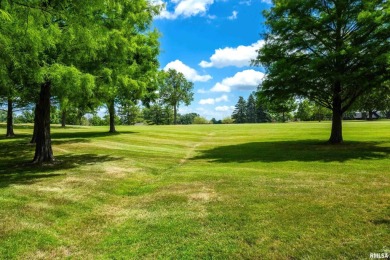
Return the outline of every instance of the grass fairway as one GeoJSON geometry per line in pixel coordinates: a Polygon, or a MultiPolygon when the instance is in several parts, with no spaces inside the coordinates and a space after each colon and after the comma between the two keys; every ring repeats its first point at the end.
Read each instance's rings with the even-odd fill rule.
{"type": "Polygon", "coordinates": [[[372,122],[344,122],[344,144],[337,146],[323,145],[330,135],[330,123],[304,123],[237,125],[167,126],[142,126],[118,127],[120,134],[110,135],[106,127],[84,127],[52,128],[53,148],[57,161],[53,166],[35,167],[23,164],[33,158],[34,147],[28,144],[32,130],[30,126],[16,126],[17,138],[5,139],[4,124],[0,129],[0,259],[18,258],[25,259],[35,258],[48,259],[59,258],[108,259],[172,258],[179,259],[212,258],[221,259],[324,259],[368,259],[371,252],[382,253],[390,248],[390,121],[372,122]]]}

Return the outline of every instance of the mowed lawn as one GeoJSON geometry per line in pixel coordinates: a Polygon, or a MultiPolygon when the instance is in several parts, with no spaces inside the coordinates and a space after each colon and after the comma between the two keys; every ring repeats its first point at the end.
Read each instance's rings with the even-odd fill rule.
{"type": "Polygon", "coordinates": [[[52,138],[56,164],[40,167],[25,164],[33,158],[34,146],[28,144],[32,131],[32,126],[16,126],[17,138],[5,139],[5,125],[0,125],[0,259],[51,259],[55,258],[96,259],[130,259],[153,258],[194,259],[200,258],[231,259],[368,259],[371,253],[382,253],[390,249],[390,121],[372,122],[344,122],[344,134],[345,144],[336,146],[324,145],[330,134],[330,122],[241,125],[143,126],[118,127],[119,134],[107,134],[108,127],[68,127],[64,129],[52,126],[52,138]]]}

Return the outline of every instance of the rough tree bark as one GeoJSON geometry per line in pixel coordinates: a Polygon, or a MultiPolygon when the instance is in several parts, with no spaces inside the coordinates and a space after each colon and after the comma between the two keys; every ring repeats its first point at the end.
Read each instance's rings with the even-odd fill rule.
{"type": "Polygon", "coordinates": [[[112,133],[116,133],[115,124],[115,107],[114,102],[111,102],[109,105],[109,106],[110,128],[109,132],[112,133]]]}
{"type": "Polygon", "coordinates": [[[36,108],[36,114],[35,123],[37,128],[36,137],[36,148],[33,163],[53,162],[54,158],[51,144],[50,125],[50,106],[51,86],[51,82],[46,82],[41,85],[40,97],[36,108]]]}
{"type": "Polygon", "coordinates": [[[332,125],[331,134],[330,138],[328,142],[331,144],[340,144],[343,142],[342,131],[342,118],[343,114],[342,105],[342,101],[340,93],[341,91],[341,84],[342,83],[338,82],[335,84],[332,105],[332,125]]]}
{"type": "Polygon", "coordinates": [[[13,100],[10,98],[8,98],[8,103],[7,120],[7,128],[6,137],[13,137],[15,136],[13,128],[13,100]]]}

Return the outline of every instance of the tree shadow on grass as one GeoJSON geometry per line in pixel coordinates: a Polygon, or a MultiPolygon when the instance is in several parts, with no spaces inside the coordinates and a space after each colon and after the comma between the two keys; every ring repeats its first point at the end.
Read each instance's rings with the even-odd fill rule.
{"type": "Polygon", "coordinates": [[[205,159],[211,162],[228,163],[234,162],[238,163],[253,162],[278,162],[295,161],[310,162],[314,161],[331,162],[344,162],[353,159],[368,160],[383,159],[390,158],[390,146],[384,147],[385,142],[346,142],[340,145],[331,145],[325,144],[319,140],[304,140],[302,141],[290,141],[268,142],[255,142],[233,145],[216,147],[208,150],[200,151],[201,154],[191,159],[194,160],[205,159]]]}
{"type": "Polygon", "coordinates": [[[4,135],[0,135],[0,140],[12,140],[27,139],[31,139],[32,135],[28,134],[21,134],[15,133],[15,136],[11,137],[6,137],[4,133],[4,135]]]}
{"type": "Polygon", "coordinates": [[[139,132],[128,131],[124,131],[112,133],[106,132],[100,132],[90,131],[86,132],[84,131],[80,132],[77,131],[73,132],[68,132],[52,133],[51,136],[52,140],[65,139],[73,139],[71,138],[80,139],[86,139],[103,137],[116,136],[124,134],[136,134],[139,132]]]}
{"type": "Polygon", "coordinates": [[[22,163],[18,161],[0,162],[0,188],[6,187],[12,184],[31,184],[42,179],[54,177],[61,175],[57,171],[69,170],[86,165],[93,165],[111,161],[121,160],[121,158],[106,155],[88,154],[68,154],[66,155],[60,155],[55,157],[56,161],[54,163],[42,165],[36,165],[29,163],[22,163]]]}

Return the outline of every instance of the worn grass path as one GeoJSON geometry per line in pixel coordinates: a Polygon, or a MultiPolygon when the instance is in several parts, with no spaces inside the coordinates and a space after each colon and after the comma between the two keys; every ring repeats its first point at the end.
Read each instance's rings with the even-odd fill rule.
{"type": "MultiPolygon", "coordinates": [[[[323,145],[329,136],[330,123],[300,123],[245,125],[163,126],[142,126],[118,127],[120,134],[108,135],[106,127],[52,127],[53,147],[57,163],[43,167],[35,167],[24,164],[32,159],[34,147],[27,144],[32,131],[31,126],[17,126],[15,131],[19,136],[13,139],[0,138],[0,259],[51,259],[60,258],[83,259],[109,259],[171,258],[182,259],[214,258],[221,259],[301,259],[342,258],[347,259],[368,258],[371,252],[383,252],[390,249],[390,121],[373,122],[345,122],[344,127],[345,144],[338,146],[323,145]]],[[[5,134],[4,125],[0,125],[0,136],[5,134]]]]}

